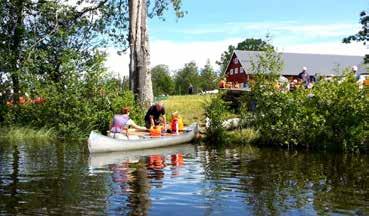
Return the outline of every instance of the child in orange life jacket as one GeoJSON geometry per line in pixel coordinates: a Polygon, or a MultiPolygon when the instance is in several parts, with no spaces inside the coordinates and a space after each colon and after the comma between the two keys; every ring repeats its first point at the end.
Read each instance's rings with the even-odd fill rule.
{"type": "Polygon", "coordinates": [[[171,125],[171,129],[172,133],[177,134],[179,134],[179,131],[183,131],[184,127],[183,125],[183,121],[181,117],[179,116],[178,112],[173,112],[172,114],[171,125]]]}

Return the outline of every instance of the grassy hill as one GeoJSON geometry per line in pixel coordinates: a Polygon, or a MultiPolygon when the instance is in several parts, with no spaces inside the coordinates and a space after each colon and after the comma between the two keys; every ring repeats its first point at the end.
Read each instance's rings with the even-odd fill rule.
{"type": "Polygon", "coordinates": [[[169,121],[171,118],[171,113],[176,111],[180,112],[179,113],[182,117],[185,124],[190,124],[193,122],[200,122],[204,120],[204,105],[208,102],[210,101],[211,97],[215,97],[211,95],[185,95],[181,96],[169,96],[169,98],[163,101],[166,111],[166,116],[169,121]]]}

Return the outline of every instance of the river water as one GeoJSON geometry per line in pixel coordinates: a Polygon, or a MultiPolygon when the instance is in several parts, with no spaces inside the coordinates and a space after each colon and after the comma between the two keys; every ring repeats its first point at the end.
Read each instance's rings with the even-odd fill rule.
{"type": "Polygon", "coordinates": [[[131,152],[89,155],[84,143],[26,143],[8,144],[0,141],[0,215],[174,215],[337,215],[369,215],[369,157],[365,155],[350,155],[291,151],[275,149],[262,149],[254,147],[246,147],[231,149],[208,149],[203,146],[183,145],[167,148],[131,152]]]}

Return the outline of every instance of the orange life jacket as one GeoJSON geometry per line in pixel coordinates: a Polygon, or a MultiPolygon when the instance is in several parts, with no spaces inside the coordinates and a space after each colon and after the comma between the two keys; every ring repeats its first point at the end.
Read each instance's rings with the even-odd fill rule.
{"type": "Polygon", "coordinates": [[[171,127],[172,133],[177,133],[179,130],[179,122],[177,117],[174,117],[171,121],[171,127]]]}
{"type": "Polygon", "coordinates": [[[173,133],[177,132],[177,130],[179,131],[183,131],[184,129],[183,121],[181,117],[174,117],[171,121],[171,129],[173,133]]]}
{"type": "Polygon", "coordinates": [[[171,155],[171,164],[174,166],[179,166],[184,164],[183,156],[182,153],[178,153],[178,154],[171,155]]]}
{"type": "Polygon", "coordinates": [[[155,169],[161,169],[165,167],[165,158],[161,155],[150,155],[148,158],[148,168],[155,169]]]}
{"type": "Polygon", "coordinates": [[[160,126],[157,126],[150,128],[150,136],[155,137],[160,137],[161,135],[161,128],[160,126]]]}

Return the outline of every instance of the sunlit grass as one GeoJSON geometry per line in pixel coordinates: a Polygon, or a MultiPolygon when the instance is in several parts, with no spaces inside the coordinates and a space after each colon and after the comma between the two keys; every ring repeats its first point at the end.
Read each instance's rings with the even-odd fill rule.
{"type": "MultiPolygon", "coordinates": [[[[203,123],[205,118],[204,107],[207,103],[209,103],[212,97],[216,97],[216,95],[186,95],[182,96],[171,96],[166,100],[163,101],[166,111],[166,116],[169,122],[171,118],[171,112],[178,111],[183,118],[185,124],[190,124],[194,122],[203,123]]],[[[229,138],[230,143],[236,144],[248,144],[252,143],[259,138],[260,135],[258,131],[250,128],[245,128],[247,129],[228,131],[226,133],[229,138]]],[[[237,115],[230,113],[226,113],[227,118],[238,117],[237,115]]]]}
{"type": "Polygon", "coordinates": [[[4,128],[0,128],[0,137],[1,139],[5,139],[9,141],[33,140],[49,140],[54,139],[56,138],[56,134],[54,130],[52,129],[44,129],[46,128],[39,129],[35,129],[27,127],[2,127],[4,128]]]}
{"type": "Polygon", "coordinates": [[[204,105],[208,102],[209,102],[212,97],[215,97],[215,95],[186,95],[182,96],[170,96],[167,100],[163,100],[166,111],[166,116],[169,121],[171,118],[171,113],[177,110],[182,117],[185,124],[190,124],[194,122],[203,122],[204,118],[204,105]]]}

